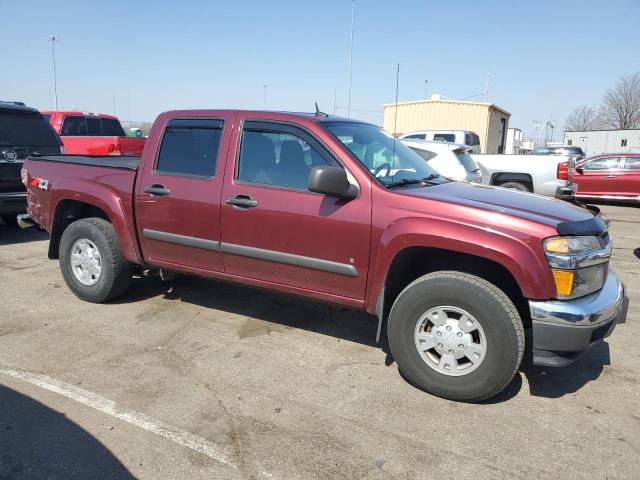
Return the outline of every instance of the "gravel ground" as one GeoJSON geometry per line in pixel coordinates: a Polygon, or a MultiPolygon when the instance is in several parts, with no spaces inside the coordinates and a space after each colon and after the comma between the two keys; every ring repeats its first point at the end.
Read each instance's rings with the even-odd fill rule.
{"type": "Polygon", "coordinates": [[[94,305],[77,300],[64,285],[57,262],[46,259],[47,234],[0,226],[0,478],[162,478],[387,479],[392,478],[521,479],[637,479],[640,465],[640,353],[640,261],[633,254],[640,245],[640,208],[608,205],[601,206],[611,220],[615,249],[612,265],[626,284],[631,301],[627,322],[570,368],[544,369],[525,363],[507,390],[493,400],[477,405],[455,403],[431,396],[405,383],[391,357],[374,343],[376,320],[368,315],[267,292],[183,276],[167,284],[156,278],[138,279],[128,296],[110,304],[94,305]]]}

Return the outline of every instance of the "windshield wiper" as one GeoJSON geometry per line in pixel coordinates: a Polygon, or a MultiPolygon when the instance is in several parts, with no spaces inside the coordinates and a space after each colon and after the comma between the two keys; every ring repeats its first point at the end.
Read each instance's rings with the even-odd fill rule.
{"type": "Polygon", "coordinates": [[[386,185],[386,188],[391,188],[413,184],[431,183],[433,184],[432,180],[436,178],[440,177],[440,175],[435,173],[421,179],[416,179],[406,178],[386,185]]]}

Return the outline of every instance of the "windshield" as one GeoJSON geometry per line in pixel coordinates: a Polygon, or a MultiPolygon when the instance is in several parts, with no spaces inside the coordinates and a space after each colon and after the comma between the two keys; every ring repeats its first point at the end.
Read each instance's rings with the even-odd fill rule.
{"type": "Polygon", "coordinates": [[[407,180],[418,180],[438,177],[438,173],[423,159],[400,141],[395,139],[389,134],[378,127],[368,124],[348,122],[329,122],[324,124],[331,134],[338,138],[350,151],[369,171],[379,182],[386,186],[407,180]]]}
{"type": "Polygon", "coordinates": [[[39,113],[28,113],[0,111],[0,145],[4,146],[19,147],[56,147],[60,145],[55,133],[49,125],[39,113]]]}

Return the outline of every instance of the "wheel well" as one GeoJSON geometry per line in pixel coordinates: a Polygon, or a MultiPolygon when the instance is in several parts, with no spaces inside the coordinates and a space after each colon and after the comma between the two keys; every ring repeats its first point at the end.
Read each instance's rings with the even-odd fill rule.
{"type": "Polygon", "coordinates": [[[58,255],[59,245],[62,234],[68,225],[79,219],[95,217],[103,219],[110,222],[109,218],[103,210],[93,205],[74,200],[62,200],[57,204],[54,216],[53,225],[49,246],[48,255],[49,259],[58,259],[58,255]]]}
{"type": "Polygon", "coordinates": [[[432,272],[446,270],[459,271],[478,276],[492,283],[505,292],[517,308],[525,327],[530,325],[530,315],[528,303],[514,277],[507,269],[498,263],[484,258],[444,249],[425,247],[410,247],[398,253],[392,262],[387,274],[384,290],[384,306],[383,315],[387,316],[396,298],[406,286],[418,278],[432,272]]]}
{"type": "Polygon", "coordinates": [[[532,176],[528,174],[523,173],[503,172],[498,173],[494,173],[491,178],[491,184],[498,186],[508,182],[517,182],[526,185],[528,189],[532,192],[533,190],[533,183],[532,176]]]}

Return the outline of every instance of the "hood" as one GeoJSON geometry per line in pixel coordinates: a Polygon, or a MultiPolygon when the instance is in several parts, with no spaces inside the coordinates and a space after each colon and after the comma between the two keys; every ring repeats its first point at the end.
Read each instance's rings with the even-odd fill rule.
{"type": "Polygon", "coordinates": [[[606,226],[603,221],[588,210],[564,201],[525,192],[489,186],[459,182],[450,182],[421,188],[408,188],[401,190],[402,194],[454,204],[500,213],[547,225],[561,230],[568,225],[575,226],[570,234],[592,234],[599,230],[605,232],[606,226]]]}

